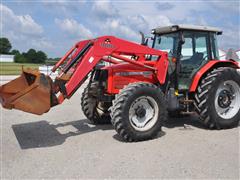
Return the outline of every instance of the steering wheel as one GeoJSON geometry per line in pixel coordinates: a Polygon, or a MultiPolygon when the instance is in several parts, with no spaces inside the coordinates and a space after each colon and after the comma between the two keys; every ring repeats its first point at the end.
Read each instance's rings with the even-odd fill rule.
{"type": "Polygon", "coordinates": [[[208,56],[207,51],[205,51],[200,53],[203,53],[204,57],[203,55],[203,60],[207,60],[208,56]]]}
{"type": "Polygon", "coordinates": [[[199,65],[202,66],[204,64],[205,64],[206,61],[208,61],[208,56],[207,51],[203,51],[205,52],[201,52],[204,54],[203,59],[199,65]]]}

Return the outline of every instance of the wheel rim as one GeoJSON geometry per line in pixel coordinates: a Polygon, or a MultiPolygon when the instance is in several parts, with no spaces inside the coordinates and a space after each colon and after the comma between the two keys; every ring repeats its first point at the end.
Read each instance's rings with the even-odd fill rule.
{"type": "Polygon", "coordinates": [[[146,131],[152,128],[156,123],[158,119],[159,110],[157,102],[151,97],[147,96],[142,96],[138,98],[131,104],[129,111],[129,119],[132,126],[135,130],[140,131],[146,131]]]}
{"type": "Polygon", "coordinates": [[[236,116],[240,109],[240,89],[239,85],[235,82],[231,80],[221,83],[217,90],[215,98],[215,108],[217,113],[221,118],[226,119],[231,119],[236,116]]]}

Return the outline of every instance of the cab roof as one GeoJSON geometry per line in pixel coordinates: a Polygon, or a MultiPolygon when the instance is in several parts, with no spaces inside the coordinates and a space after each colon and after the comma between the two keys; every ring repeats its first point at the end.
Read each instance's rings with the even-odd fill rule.
{"type": "Polygon", "coordinates": [[[152,30],[152,33],[155,34],[165,34],[178,31],[181,30],[187,30],[207,32],[214,32],[218,34],[218,35],[222,34],[222,31],[219,29],[214,27],[204,26],[190,25],[180,24],[178,25],[174,25],[162,27],[158,27],[152,30]]]}

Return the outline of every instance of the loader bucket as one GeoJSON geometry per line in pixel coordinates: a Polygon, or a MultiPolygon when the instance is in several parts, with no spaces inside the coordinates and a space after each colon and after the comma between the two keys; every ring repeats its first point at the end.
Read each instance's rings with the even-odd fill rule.
{"type": "Polygon", "coordinates": [[[50,100],[52,81],[49,76],[42,74],[37,70],[28,69],[24,69],[21,75],[21,76],[15,79],[4,85],[0,86],[0,101],[3,107],[9,109],[16,109],[35,114],[40,115],[50,110],[51,104],[50,100]]]}

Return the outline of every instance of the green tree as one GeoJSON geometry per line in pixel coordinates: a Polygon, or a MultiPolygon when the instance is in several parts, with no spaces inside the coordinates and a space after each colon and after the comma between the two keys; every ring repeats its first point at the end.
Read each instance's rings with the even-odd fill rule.
{"type": "Polygon", "coordinates": [[[42,51],[38,51],[36,54],[36,58],[34,63],[45,63],[47,59],[47,55],[42,51]]]}
{"type": "Polygon", "coordinates": [[[11,54],[14,55],[20,54],[21,53],[17,50],[15,49],[11,51],[11,54]]]}
{"type": "Polygon", "coordinates": [[[9,54],[10,50],[11,50],[12,46],[9,40],[8,39],[3,37],[4,38],[0,38],[0,54],[9,54]]]}
{"type": "Polygon", "coordinates": [[[19,53],[20,54],[16,54],[14,57],[14,62],[17,63],[27,63],[27,60],[24,55],[19,53]]]}
{"type": "Polygon", "coordinates": [[[24,57],[26,58],[28,63],[35,63],[36,59],[35,61],[36,57],[36,53],[37,53],[35,49],[30,49],[26,52],[28,53],[23,53],[24,57]]]}
{"type": "Polygon", "coordinates": [[[15,62],[20,63],[34,63],[38,64],[45,63],[47,59],[47,55],[42,51],[37,51],[34,49],[30,49],[26,52],[23,52],[22,54],[17,50],[13,50],[11,53],[15,55],[14,60],[15,62]]]}

